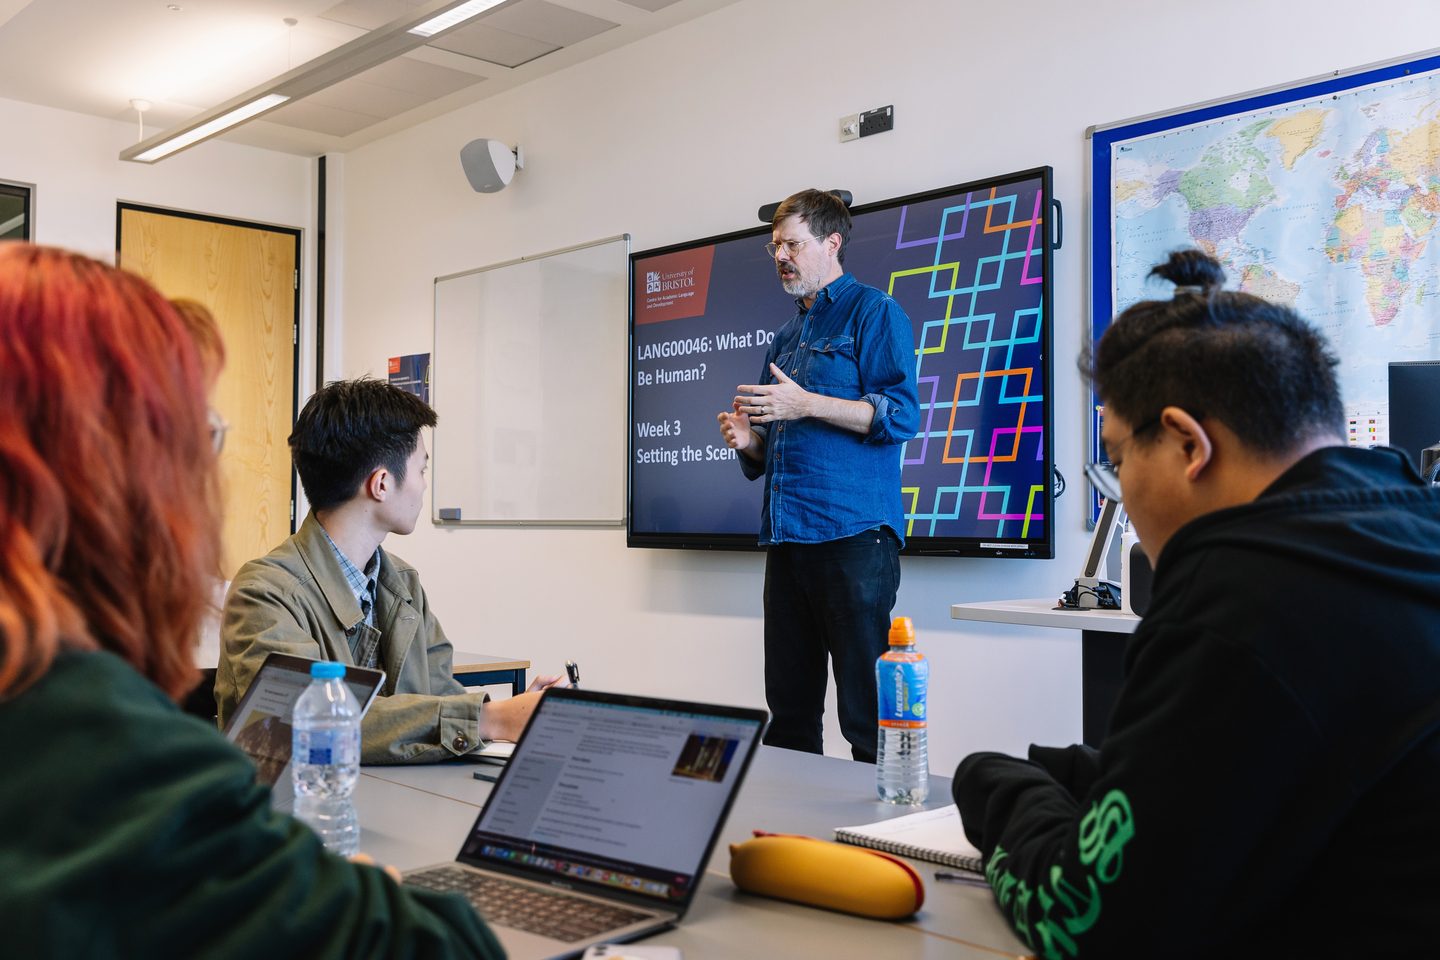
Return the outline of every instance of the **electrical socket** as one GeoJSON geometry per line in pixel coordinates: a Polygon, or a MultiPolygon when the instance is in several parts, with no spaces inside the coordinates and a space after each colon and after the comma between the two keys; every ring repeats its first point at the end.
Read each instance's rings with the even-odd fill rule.
{"type": "Polygon", "coordinates": [[[865,112],[859,115],[859,136],[864,137],[892,130],[894,126],[894,109],[892,104],[865,112]]]}
{"type": "Polygon", "coordinates": [[[839,141],[843,142],[858,139],[860,135],[860,114],[852,114],[839,119],[839,141]]]}

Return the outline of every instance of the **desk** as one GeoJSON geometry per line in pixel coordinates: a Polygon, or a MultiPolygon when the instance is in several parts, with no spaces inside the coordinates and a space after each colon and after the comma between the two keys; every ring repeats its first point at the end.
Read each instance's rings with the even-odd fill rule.
{"type": "MultiPolygon", "coordinates": [[[[1011,931],[987,889],[933,881],[936,865],[910,861],[925,879],[926,905],[915,918],[901,922],[874,921],[739,893],[728,878],[728,844],[748,839],[754,828],[829,838],[835,826],[865,823],[913,811],[874,800],[874,766],[762,746],[736,801],[690,910],[680,926],[644,941],[680,947],[685,960],[715,960],[738,957],[823,957],[827,960],[908,960],[986,960],[1027,955],[1027,950],[1011,931]]],[[[463,762],[411,767],[363,767],[355,801],[362,826],[361,849],[404,870],[454,858],[492,786],[471,777],[476,764],[463,762]]],[[[932,776],[930,808],[949,802],[950,780],[932,776]]]]}
{"type": "Polygon", "coordinates": [[[452,655],[452,672],[456,680],[467,687],[499,683],[511,683],[513,695],[523,693],[526,687],[526,674],[531,665],[530,661],[526,660],[455,651],[452,655]]]}
{"type": "Polygon", "coordinates": [[[1082,737],[1087,746],[1098,747],[1104,738],[1123,677],[1123,657],[1127,636],[1137,629],[1141,617],[1116,610],[1057,610],[1055,599],[1024,599],[951,605],[951,619],[1014,624],[1066,629],[1080,629],[1082,638],[1082,737]]]}

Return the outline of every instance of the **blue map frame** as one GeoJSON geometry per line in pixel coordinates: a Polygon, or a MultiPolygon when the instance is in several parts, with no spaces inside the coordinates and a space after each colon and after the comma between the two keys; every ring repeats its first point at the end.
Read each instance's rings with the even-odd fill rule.
{"type": "MultiPolygon", "coordinates": [[[[1090,321],[1092,344],[1098,341],[1110,324],[1114,311],[1112,292],[1116,278],[1116,265],[1113,261],[1112,204],[1115,186],[1111,178],[1117,144],[1168,131],[1180,131],[1234,116],[1331,95],[1440,70],[1440,51],[1429,52],[1231,97],[1122,122],[1090,128],[1090,228],[1091,260],[1090,283],[1090,321]]],[[[1092,390],[1088,417],[1090,425],[1089,454],[1094,461],[1104,459],[1099,436],[1102,419],[1099,403],[1092,390]]],[[[1091,522],[1099,515],[1099,497],[1091,490],[1091,522]]]]}

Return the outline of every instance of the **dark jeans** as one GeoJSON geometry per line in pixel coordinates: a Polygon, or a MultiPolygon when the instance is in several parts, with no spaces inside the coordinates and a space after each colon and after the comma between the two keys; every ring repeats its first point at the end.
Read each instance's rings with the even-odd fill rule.
{"type": "Polygon", "coordinates": [[[773,720],[764,740],[765,744],[814,753],[822,752],[827,655],[833,666],[841,728],[856,760],[875,762],[877,741],[876,659],[887,649],[890,614],[894,606],[900,575],[897,538],[886,528],[820,544],[779,544],[768,549],[764,593],[765,680],[767,701],[773,720]]]}

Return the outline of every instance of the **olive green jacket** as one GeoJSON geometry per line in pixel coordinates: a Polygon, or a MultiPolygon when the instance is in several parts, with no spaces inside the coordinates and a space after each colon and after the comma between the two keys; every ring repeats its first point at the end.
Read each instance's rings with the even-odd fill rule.
{"type": "Polygon", "coordinates": [[[368,627],[325,533],[312,513],[292,536],[265,557],[246,563],[234,577],[225,601],[221,627],[221,656],[215,683],[215,696],[222,728],[266,658],[272,651],[308,658],[353,663],[350,629],[380,631],[379,661],[386,673],[385,685],[362,722],[362,762],[374,764],[436,762],[484,747],[478,731],[485,694],[467,692],[452,676],[452,648],[428,604],[416,570],[382,549],[378,578],[375,627],[368,627]]]}
{"type": "Polygon", "coordinates": [[[0,703],[0,742],[9,745],[5,775],[0,778],[0,823],[6,826],[0,853],[0,952],[6,958],[89,960],[133,958],[202,958],[206,960],[394,958],[449,960],[503,957],[501,948],[464,899],[396,885],[380,870],[328,854],[308,827],[271,809],[268,788],[257,784],[255,766],[209,724],[185,714],[126,662],[107,652],[61,653],[40,681],[0,703]]]}

